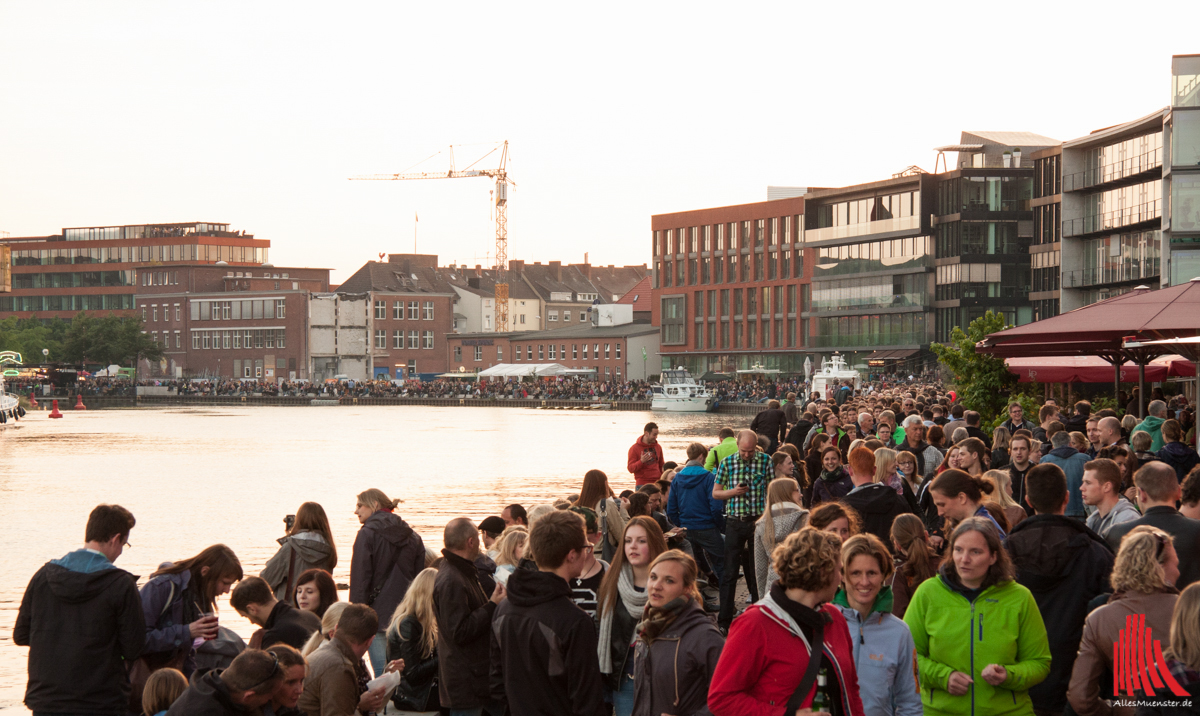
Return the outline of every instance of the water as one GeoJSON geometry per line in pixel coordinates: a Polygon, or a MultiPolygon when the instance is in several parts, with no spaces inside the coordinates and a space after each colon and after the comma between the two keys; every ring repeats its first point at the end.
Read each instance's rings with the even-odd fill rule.
{"type": "MultiPolygon", "coordinates": [[[[339,554],[334,580],[347,583],[353,540],[359,525],[353,513],[356,494],[373,486],[404,502],[397,511],[434,549],[440,549],[443,525],[457,515],[479,520],[514,502],[528,506],[580,491],[583,473],[596,467],[606,472],[615,490],[634,487],[624,457],[648,420],[656,420],[667,459],[683,463],[686,444],[695,440],[713,444],[720,426],[745,427],[749,416],[603,411],[553,411],[512,408],[396,407],[256,407],[68,412],[63,420],[49,420],[44,413],[31,413],[25,420],[0,431],[0,519],[7,529],[8,545],[0,565],[0,708],[24,709],[27,649],[11,643],[12,628],[25,586],[41,564],[82,546],[87,515],[97,503],[119,503],[138,519],[119,567],[145,578],[160,562],[190,557],[212,543],[225,542],[237,553],[247,574],[257,574],[277,549],[285,515],[294,513],[303,500],[320,502],[329,516],[339,554]]],[[[247,639],[255,629],[222,601],[221,622],[247,639]]]]}

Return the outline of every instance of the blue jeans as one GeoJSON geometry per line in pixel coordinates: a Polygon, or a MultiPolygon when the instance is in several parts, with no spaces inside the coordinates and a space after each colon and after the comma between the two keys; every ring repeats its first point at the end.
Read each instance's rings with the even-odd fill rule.
{"type": "Polygon", "coordinates": [[[386,631],[379,631],[372,642],[368,651],[368,655],[373,674],[377,677],[382,675],[387,663],[386,652],[387,640],[386,631]]]}
{"type": "Polygon", "coordinates": [[[716,528],[710,529],[694,530],[688,529],[686,533],[687,539],[692,545],[694,551],[698,553],[702,550],[719,581],[723,578],[724,570],[724,536],[716,528]]]}
{"type": "Polygon", "coordinates": [[[615,716],[631,716],[634,706],[634,698],[635,684],[634,680],[626,675],[622,675],[620,682],[621,686],[619,690],[613,692],[612,696],[615,716]]]}

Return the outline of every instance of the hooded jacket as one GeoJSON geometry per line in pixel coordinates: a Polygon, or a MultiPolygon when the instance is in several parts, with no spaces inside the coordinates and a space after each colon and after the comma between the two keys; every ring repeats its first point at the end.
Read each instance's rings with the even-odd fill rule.
{"type": "Polygon", "coordinates": [[[840,589],[833,602],[842,611],[851,634],[860,694],[866,714],[893,714],[897,716],[922,716],[922,706],[920,688],[917,681],[916,653],[913,638],[906,624],[891,613],[893,598],[890,588],[885,586],[878,594],[870,614],[864,619],[856,608],[850,607],[844,587],[840,589]]]}
{"type": "Polygon", "coordinates": [[[1021,521],[1010,533],[1006,544],[1016,570],[1016,581],[1031,591],[1046,626],[1052,659],[1049,675],[1044,681],[1030,688],[1029,694],[1036,709],[1061,713],[1065,707],[1068,684],[1082,634],[1090,600],[1109,591],[1109,578],[1115,557],[1101,536],[1074,519],[1052,514],[1038,514],[1021,521]]]}
{"type": "Polygon", "coordinates": [[[841,499],[842,503],[855,509],[862,519],[862,531],[874,534],[886,545],[891,545],[890,531],[892,523],[896,516],[911,512],[910,507],[904,498],[897,494],[895,490],[887,485],[879,483],[867,483],[855,487],[841,499]]]}
{"type": "Polygon", "coordinates": [[[371,515],[358,531],[355,541],[351,566],[349,602],[370,605],[377,613],[381,626],[390,623],[393,612],[403,598],[410,583],[425,566],[425,550],[422,539],[406,522],[391,512],[380,510],[371,515]]]}
{"type": "Polygon", "coordinates": [[[222,671],[209,671],[192,678],[188,687],[170,707],[167,711],[168,716],[251,716],[259,711],[245,708],[233,700],[228,688],[220,678],[222,671]]]}
{"type": "MultiPolygon", "coordinates": [[[[778,545],[790,534],[803,528],[807,522],[809,511],[792,502],[776,503],[771,507],[774,536],[774,544],[778,545]]],[[[770,585],[779,578],[774,570],[773,561],[763,540],[766,526],[764,519],[760,518],[755,527],[753,547],[755,564],[755,574],[760,595],[768,594],[770,585]]]]}
{"type": "Polygon", "coordinates": [[[1106,701],[1101,700],[1100,683],[1113,663],[1113,644],[1120,640],[1120,632],[1126,628],[1126,619],[1131,616],[1137,620],[1144,615],[1144,628],[1155,640],[1169,641],[1171,619],[1178,594],[1173,588],[1151,594],[1132,592],[1114,594],[1107,604],[1093,611],[1086,619],[1077,657],[1071,673],[1068,697],[1071,706],[1078,716],[1110,715],[1133,716],[1135,709],[1130,707],[1113,707],[1106,701]]]}
{"type": "Polygon", "coordinates": [[[1184,479],[1190,470],[1200,463],[1200,457],[1195,450],[1181,442],[1177,441],[1164,444],[1156,454],[1157,458],[1173,467],[1180,482],[1184,479]]]}
{"type": "Polygon", "coordinates": [[[712,497],[714,474],[699,464],[690,463],[676,474],[669,492],[666,516],[670,523],[691,530],[707,530],[716,529],[724,532],[724,518],[725,502],[712,497]]]}
{"type": "Polygon", "coordinates": [[[124,664],[140,655],[145,641],[145,625],[134,575],[115,567],[105,556],[82,548],[46,564],[34,574],[23,596],[13,632],[14,644],[30,647],[25,705],[33,712],[46,713],[124,714],[128,710],[130,687],[124,664]]]}
{"type": "MultiPolygon", "coordinates": [[[[733,620],[726,643],[710,684],[708,705],[714,716],[780,716],[796,689],[807,666],[812,647],[796,620],[779,604],[773,590],[733,620]]],[[[845,619],[837,607],[826,603],[817,609],[827,617],[823,632],[823,663],[837,679],[843,702],[843,713],[847,716],[864,716],[850,635],[845,619]]],[[[815,681],[802,706],[809,707],[816,690],[815,681]]]]}
{"type": "Polygon", "coordinates": [[[1154,416],[1147,416],[1131,430],[1130,436],[1139,431],[1143,431],[1149,433],[1152,438],[1150,452],[1158,452],[1163,446],[1163,440],[1161,432],[1162,425],[1166,419],[1154,416]]]}
{"type": "Polygon", "coordinates": [[[725,642],[714,621],[695,600],[689,600],[688,604],[670,625],[650,644],[640,637],[635,647],[635,665],[634,670],[635,692],[633,716],[659,716],[664,713],[680,716],[689,716],[708,713],[706,706],[710,682],[725,642]]]}
{"type": "Polygon", "coordinates": [[[1030,590],[1014,581],[1004,581],[986,588],[973,601],[965,594],[962,586],[950,580],[943,569],[939,576],[924,581],[917,589],[906,611],[904,620],[910,628],[916,647],[924,713],[928,716],[971,714],[1002,716],[1032,713],[1032,703],[1027,690],[1045,679],[1050,670],[1051,654],[1042,617],[1030,590]],[[954,696],[947,691],[949,676],[957,670],[974,679],[966,695],[954,696]],[[993,686],[981,677],[982,669],[993,663],[1006,667],[1007,679],[999,686],[993,686]]]}
{"type": "Polygon", "coordinates": [[[639,436],[627,453],[627,470],[633,474],[637,486],[654,483],[661,476],[665,462],[663,450],[661,444],[656,441],[651,447],[643,442],[643,436],[639,436]],[[648,462],[642,462],[641,457],[645,452],[653,452],[655,458],[648,462]]]}
{"type": "Polygon", "coordinates": [[[453,709],[479,708],[489,700],[490,632],[496,606],[482,590],[474,563],[443,548],[444,559],[439,566],[433,593],[434,613],[438,625],[439,695],[441,706],[453,709]]]}
{"type": "Polygon", "coordinates": [[[844,467],[839,467],[837,472],[832,473],[822,470],[818,478],[813,481],[813,491],[810,505],[814,507],[822,502],[834,501],[845,497],[854,487],[850,476],[844,467]]]}
{"type": "Polygon", "coordinates": [[[303,532],[283,537],[278,540],[281,547],[267,562],[259,576],[267,582],[274,592],[277,600],[284,601],[294,605],[294,588],[296,579],[305,571],[312,568],[323,569],[332,573],[334,567],[331,547],[320,534],[313,532],[303,532]],[[290,570],[292,585],[288,584],[290,570]]]}
{"type": "Polygon", "coordinates": [[[1085,454],[1080,452],[1069,446],[1064,446],[1053,450],[1042,458],[1042,463],[1051,463],[1060,467],[1066,475],[1069,499],[1065,514],[1069,517],[1084,517],[1086,513],[1080,490],[1085,464],[1091,459],[1085,454]]]}
{"type": "MultiPolygon", "coordinates": [[[[186,570],[176,574],[163,574],[151,579],[140,588],[140,599],[144,615],[145,635],[144,654],[167,654],[186,651],[183,673],[189,677],[196,668],[194,641],[189,628],[190,623],[201,617],[196,605],[198,597],[191,588],[191,572],[186,570]]],[[[171,567],[171,562],[160,564],[160,569],[171,567]]]]}
{"type": "Polygon", "coordinates": [[[1133,503],[1121,496],[1107,515],[1102,516],[1098,510],[1092,513],[1086,521],[1087,527],[1102,538],[1107,538],[1108,532],[1117,525],[1136,520],[1140,518],[1141,514],[1133,503]]]}
{"type": "Polygon", "coordinates": [[[807,436],[813,427],[813,422],[802,417],[800,417],[786,435],[785,442],[794,445],[798,450],[802,448],[806,441],[807,436]]]}
{"type": "Polygon", "coordinates": [[[507,598],[497,608],[491,624],[491,692],[494,699],[506,702],[513,716],[534,716],[553,714],[567,716],[600,716],[604,713],[603,692],[597,653],[597,635],[592,619],[572,601],[570,587],[566,580],[551,572],[518,570],[509,578],[507,598]]]}
{"type": "Polygon", "coordinates": [[[265,622],[260,648],[267,649],[278,643],[283,643],[301,650],[311,636],[321,630],[321,618],[312,612],[299,609],[283,601],[278,601],[265,622]]]}

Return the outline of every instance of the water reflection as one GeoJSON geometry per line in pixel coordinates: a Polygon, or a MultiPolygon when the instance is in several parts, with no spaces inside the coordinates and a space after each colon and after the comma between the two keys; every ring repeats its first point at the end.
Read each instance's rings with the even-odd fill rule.
{"type": "MultiPolygon", "coordinates": [[[[366,407],[356,408],[249,407],[233,409],[117,410],[67,414],[64,420],[48,420],[42,412],[0,431],[0,518],[11,536],[0,571],[0,705],[23,710],[27,649],[11,643],[12,627],[25,585],[40,565],[82,545],[87,514],[97,503],[114,502],[131,509],[137,520],[129,548],[117,565],[145,578],[160,562],[190,557],[211,543],[226,542],[238,555],[248,574],[257,574],[276,549],[285,517],[307,499],[321,503],[329,516],[341,558],[333,576],[347,583],[353,539],[359,526],[353,512],[356,493],[373,486],[404,501],[398,511],[435,549],[441,547],[441,529],[451,517],[465,515],[477,521],[513,502],[530,505],[578,491],[585,470],[602,468],[619,490],[634,484],[625,467],[625,454],[648,420],[656,420],[667,459],[683,463],[686,444],[696,439],[713,445],[719,426],[746,426],[749,416],[679,415],[605,411],[551,411],[505,408],[366,407]]],[[[247,639],[254,629],[223,602],[221,620],[247,639]]]]}

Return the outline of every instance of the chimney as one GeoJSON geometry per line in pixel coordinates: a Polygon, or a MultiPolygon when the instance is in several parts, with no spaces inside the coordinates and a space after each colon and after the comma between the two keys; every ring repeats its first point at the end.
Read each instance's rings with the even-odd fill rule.
{"type": "Polygon", "coordinates": [[[508,270],[511,272],[519,273],[523,272],[524,268],[524,260],[519,260],[513,259],[509,261],[509,265],[508,270]]]}
{"type": "Polygon", "coordinates": [[[550,261],[549,265],[552,275],[556,281],[561,282],[562,280],[562,266],[561,261],[550,261]]]}

